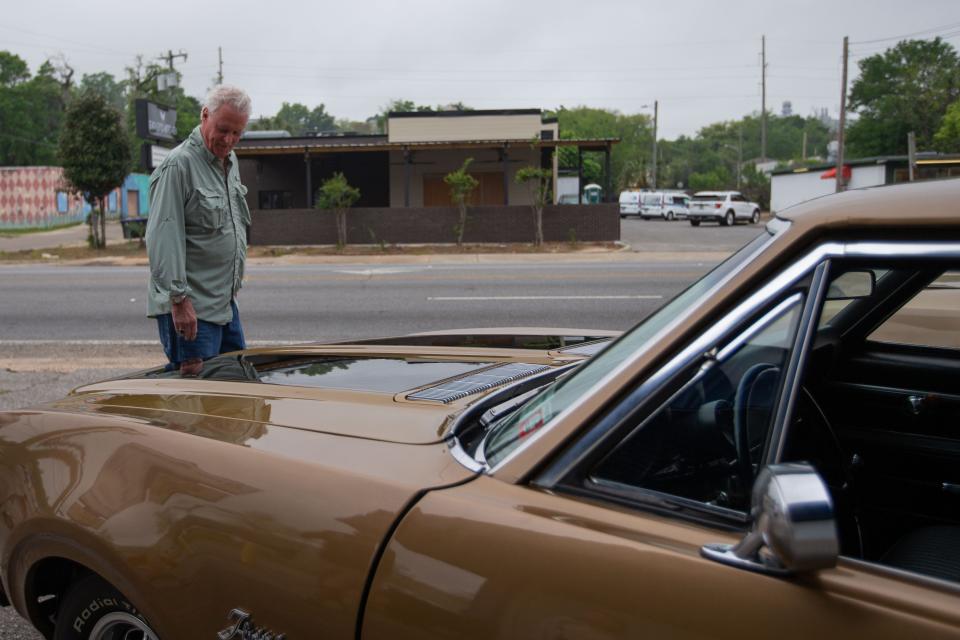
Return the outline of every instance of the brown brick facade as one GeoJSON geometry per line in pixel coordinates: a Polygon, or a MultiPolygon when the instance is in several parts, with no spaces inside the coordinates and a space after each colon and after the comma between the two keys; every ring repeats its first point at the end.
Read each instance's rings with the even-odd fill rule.
{"type": "MultiPolygon", "coordinates": [[[[347,235],[349,244],[411,244],[452,243],[456,241],[455,227],[458,221],[458,210],[451,207],[382,208],[352,208],[347,215],[347,235]]],[[[254,210],[249,243],[256,245],[328,245],[336,243],[335,215],[329,211],[305,209],[283,209],[279,210],[254,210]]],[[[545,208],[543,215],[545,242],[581,241],[592,242],[620,240],[620,222],[617,203],[586,205],[556,205],[545,208]]],[[[534,218],[530,206],[485,206],[469,208],[464,243],[530,243],[534,237],[534,218]]]]}

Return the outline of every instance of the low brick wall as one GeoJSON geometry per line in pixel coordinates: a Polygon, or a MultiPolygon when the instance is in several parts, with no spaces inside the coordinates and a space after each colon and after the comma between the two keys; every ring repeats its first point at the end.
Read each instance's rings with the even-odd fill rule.
{"type": "MultiPolygon", "coordinates": [[[[348,244],[377,244],[452,243],[456,241],[457,208],[449,207],[412,207],[408,208],[352,208],[347,215],[348,244]]],[[[250,245],[324,245],[337,244],[335,215],[329,211],[305,209],[253,210],[250,245]]],[[[546,207],[543,213],[544,240],[548,242],[579,241],[594,242],[620,240],[620,224],[618,203],[587,205],[560,205],[546,207]]],[[[530,243],[534,237],[534,217],[530,206],[479,206],[469,208],[464,243],[530,243]]]]}

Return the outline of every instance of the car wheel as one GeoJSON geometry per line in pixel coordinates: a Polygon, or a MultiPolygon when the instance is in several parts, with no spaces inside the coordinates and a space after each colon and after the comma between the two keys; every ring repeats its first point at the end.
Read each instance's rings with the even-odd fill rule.
{"type": "Polygon", "coordinates": [[[760,213],[758,209],[755,209],[752,214],[751,219],[751,224],[756,224],[759,222],[760,218],[760,213]]]}
{"type": "Polygon", "coordinates": [[[134,605],[108,583],[94,574],[80,580],[69,589],[57,614],[57,622],[53,638],[57,640],[109,640],[113,639],[158,640],[157,634],[153,631],[134,605]]]}
{"type": "Polygon", "coordinates": [[[735,221],[734,211],[728,211],[725,215],[721,220],[721,226],[732,226],[735,221]]]}
{"type": "Polygon", "coordinates": [[[689,221],[690,225],[696,227],[700,225],[700,220],[690,219],[689,221]]]}
{"type": "Polygon", "coordinates": [[[667,220],[669,221],[673,221],[674,219],[674,214],[672,211],[668,211],[667,216],[667,220]]]}

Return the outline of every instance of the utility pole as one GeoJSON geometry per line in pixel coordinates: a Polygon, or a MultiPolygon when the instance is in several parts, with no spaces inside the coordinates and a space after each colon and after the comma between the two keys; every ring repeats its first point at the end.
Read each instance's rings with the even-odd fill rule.
{"type": "Polygon", "coordinates": [[[737,190],[739,191],[741,188],[741,181],[743,161],[742,154],[743,148],[742,125],[738,129],[738,153],[737,176],[737,190]]]}
{"type": "Polygon", "coordinates": [[[652,188],[656,189],[657,185],[657,157],[658,153],[657,144],[657,134],[658,112],[658,101],[655,100],[654,105],[653,134],[653,141],[652,150],[653,154],[652,163],[652,188]]]}
{"type": "Polygon", "coordinates": [[[807,131],[804,129],[802,137],[802,160],[806,162],[807,156],[807,131]]]}
{"type": "Polygon", "coordinates": [[[911,131],[908,134],[908,168],[909,180],[910,182],[914,181],[915,177],[916,149],[915,136],[915,132],[911,131]]]}
{"type": "Polygon", "coordinates": [[[847,84],[848,50],[848,36],[845,36],[843,40],[842,86],[841,91],[841,98],[839,119],[838,142],[838,148],[836,170],[836,186],[835,191],[840,192],[844,190],[843,174],[844,154],[844,138],[847,84]]]}
{"type": "Polygon", "coordinates": [[[218,47],[218,69],[217,84],[222,86],[223,82],[223,76],[222,67],[223,63],[222,56],[222,47],[218,47]]]}
{"type": "Polygon", "coordinates": [[[187,53],[182,50],[177,54],[173,54],[172,50],[168,50],[168,54],[159,56],[159,58],[167,61],[169,69],[174,72],[173,60],[176,58],[182,58],[185,62],[187,59],[187,53]]]}
{"type": "Polygon", "coordinates": [[[767,159],[767,113],[765,105],[766,101],[766,73],[767,65],[765,55],[765,34],[762,38],[761,65],[762,77],[761,81],[762,89],[761,114],[761,162],[765,163],[767,159]]]}

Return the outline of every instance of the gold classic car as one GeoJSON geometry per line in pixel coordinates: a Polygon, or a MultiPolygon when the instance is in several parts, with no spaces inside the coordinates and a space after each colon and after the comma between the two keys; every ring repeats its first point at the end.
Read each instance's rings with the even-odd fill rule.
{"type": "Polygon", "coordinates": [[[59,402],[0,414],[0,596],[49,638],[271,639],[534,638],[960,638],[960,179],[842,193],[782,211],[745,247],[624,335],[584,331],[449,332],[361,342],[248,350],[208,361],[203,379],[180,379],[156,369],[80,388],[59,402]]]}

